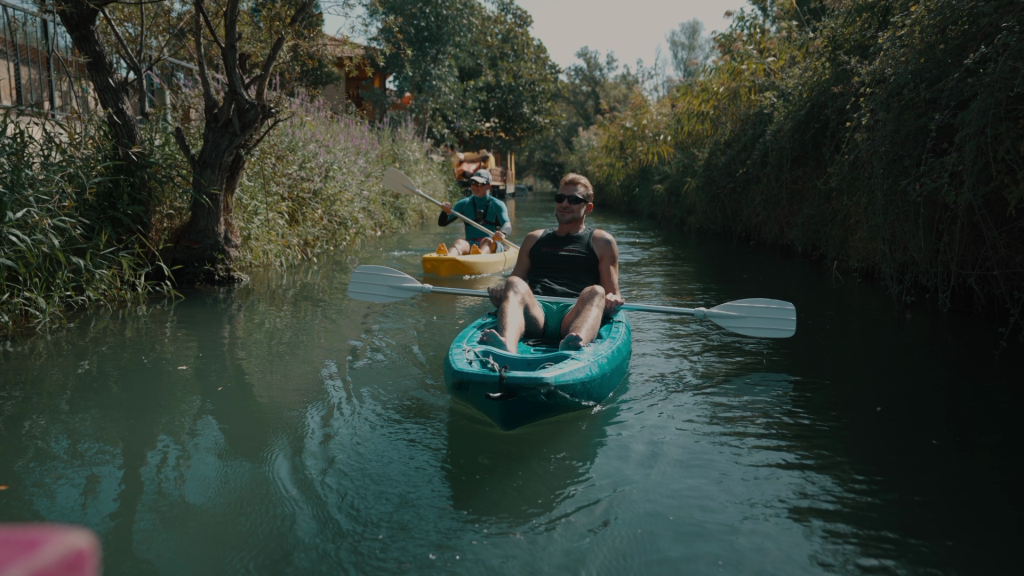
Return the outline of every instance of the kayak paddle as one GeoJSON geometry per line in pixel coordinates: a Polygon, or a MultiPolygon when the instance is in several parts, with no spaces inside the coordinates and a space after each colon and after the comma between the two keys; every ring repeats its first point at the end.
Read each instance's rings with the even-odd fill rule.
{"type": "MultiPolygon", "coordinates": [[[[383,179],[384,186],[390,190],[399,194],[410,195],[417,195],[431,202],[439,207],[443,204],[418,189],[413,181],[402,172],[392,167],[385,172],[383,179]]],[[[486,233],[490,237],[494,233],[483,226],[459,213],[452,211],[451,214],[453,214],[468,224],[486,233]]],[[[520,247],[504,238],[502,242],[511,247],[518,249],[520,247]]]]}
{"type": "MultiPolygon", "coordinates": [[[[619,309],[624,310],[665,313],[692,316],[698,320],[707,319],[728,330],[747,336],[769,338],[786,338],[792,336],[796,329],[796,310],[792,303],[770,299],[754,298],[729,302],[710,309],[700,308],[695,309],[634,304],[624,304],[619,309]]],[[[391,268],[373,265],[360,265],[353,271],[347,291],[349,297],[359,300],[380,303],[399,301],[417,294],[436,293],[489,298],[488,291],[439,287],[423,284],[410,276],[391,268]]],[[[574,303],[577,299],[556,297],[536,296],[539,301],[574,303]]]]}

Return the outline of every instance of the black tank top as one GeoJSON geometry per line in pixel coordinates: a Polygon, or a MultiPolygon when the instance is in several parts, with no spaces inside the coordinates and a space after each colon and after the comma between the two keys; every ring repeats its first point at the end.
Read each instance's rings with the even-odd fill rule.
{"type": "Polygon", "coordinates": [[[531,264],[528,276],[528,284],[535,294],[548,296],[577,297],[586,287],[600,283],[599,259],[593,246],[594,228],[586,227],[582,232],[561,237],[556,234],[554,229],[546,229],[530,250],[529,255],[531,264]]]}

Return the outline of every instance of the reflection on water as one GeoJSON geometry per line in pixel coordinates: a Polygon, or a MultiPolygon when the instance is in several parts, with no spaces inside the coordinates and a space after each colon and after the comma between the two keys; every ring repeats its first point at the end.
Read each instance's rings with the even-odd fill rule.
{"type": "MultiPolygon", "coordinates": [[[[993,356],[998,333],[980,319],[913,312],[897,320],[879,289],[821,275],[815,265],[726,241],[667,236],[641,223],[595,212],[596,219],[619,239],[625,297],[635,303],[708,306],[751,296],[793,300],[800,313],[797,337],[783,342],[749,339],[682,318],[632,314],[634,350],[629,376],[604,405],[504,433],[445,394],[441,363],[451,340],[466,324],[490,309],[487,299],[430,294],[383,306],[350,301],[344,291],[352,267],[365,262],[396,267],[435,285],[482,289],[501,281],[499,276],[423,279],[419,258],[454,232],[429,225],[313,266],[257,273],[244,288],[190,290],[185,301],[86,316],[63,334],[4,342],[0,348],[0,481],[0,519],[73,522],[90,526],[102,536],[108,574],[283,573],[574,573],[595,574],[760,573],[791,574],[1012,573],[1021,532],[1020,349],[993,356]]],[[[551,202],[517,201],[514,240],[551,223],[551,202]]]]}
{"type": "Polygon", "coordinates": [[[575,413],[520,429],[511,433],[501,431],[467,407],[452,406],[447,422],[447,449],[444,461],[446,480],[450,488],[453,508],[485,521],[512,526],[525,525],[552,512],[576,494],[589,478],[589,470],[604,442],[607,424],[614,418],[615,409],[575,413]]]}

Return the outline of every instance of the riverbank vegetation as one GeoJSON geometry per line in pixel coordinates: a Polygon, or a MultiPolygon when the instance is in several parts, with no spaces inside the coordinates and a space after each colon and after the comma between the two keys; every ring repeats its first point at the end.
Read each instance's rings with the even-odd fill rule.
{"type": "Polygon", "coordinates": [[[727,31],[713,36],[713,60],[676,84],[664,98],[650,98],[636,81],[627,107],[605,113],[591,126],[580,126],[562,158],[567,168],[593,175],[605,201],[672,225],[731,235],[745,241],[782,246],[819,260],[839,276],[873,277],[884,283],[900,305],[923,301],[942,309],[983,310],[1001,315],[1008,331],[1019,331],[1024,300],[1024,37],[1021,29],[1024,5],[1013,0],[847,0],[823,2],[754,0],[752,8],[737,13],[727,31]]]}
{"type": "MultiPolygon", "coordinates": [[[[0,334],[21,326],[44,328],[62,324],[69,312],[90,306],[138,303],[153,295],[172,295],[173,277],[158,252],[189,217],[190,190],[187,170],[173,140],[172,126],[161,121],[147,124],[141,134],[150,151],[154,198],[148,232],[121,233],[106,202],[124,183],[117,166],[103,159],[106,144],[101,118],[76,119],[58,123],[50,121],[14,122],[8,114],[0,123],[0,176],[0,334]]],[[[382,188],[379,175],[389,166],[398,166],[425,188],[445,194],[450,188],[445,164],[430,156],[431,148],[408,123],[374,127],[358,117],[333,115],[318,99],[289,100],[285,123],[266,137],[238,186],[235,214],[241,244],[234,266],[244,269],[265,265],[288,266],[403,227],[435,215],[429,204],[407,202],[382,188]]]]}
{"type": "MultiPolygon", "coordinates": [[[[25,325],[41,328],[62,323],[70,311],[92,305],[137,302],[153,294],[171,295],[179,284],[241,282],[245,268],[268,264],[286,266],[416,222],[433,213],[429,205],[400,199],[381,188],[380,173],[394,165],[441,197],[455,192],[446,157],[433,146],[490,147],[512,145],[544,130],[548,124],[548,103],[557,73],[542,44],[529,35],[530,15],[509,0],[445,2],[341,2],[342,7],[362,6],[371,41],[362,61],[346,61],[346,66],[383,67],[396,75],[396,86],[414,97],[400,106],[393,91],[364,85],[362,96],[374,104],[371,119],[351,110],[333,114],[317,96],[318,90],[337,80],[340,60],[328,46],[346,42],[325,37],[320,1],[202,0],[129,4],[86,0],[41,1],[40,8],[56,14],[82,61],[76,68],[88,77],[90,106],[80,106],[69,118],[4,118],[0,186],[4,229],[0,235],[0,333],[25,325]],[[153,82],[169,95],[166,102],[154,101],[153,82]]],[[[361,51],[345,49],[346,58],[361,51]]]]}
{"type": "MultiPolygon", "coordinates": [[[[97,94],[100,111],[56,118],[4,115],[0,125],[0,297],[0,334],[24,326],[46,328],[65,322],[69,312],[89,306],[139,302],[154,294],[172,295],[175,284],[240,276],[239,269],[268,264],[284,266],[405,226],[434,214],[426,205],[403,201],[381,187],[378,176],[389,166],[396,166],[442,196],[451,191],[445,164],[409,122],[389,121],[377,124],[351,113],[334,114],[298,79],[321,78],[315,75],[290,78],[287,74],[268,84],[263,100],[264,117],[235,150],[243,166],[231,169],[233,202],[222,202],[219,188],[196,187],[198,154],[182,152],[201,149],[218,129],[231,133],[241,107],[218,124],[229,89],[219,81],[203,87],[202,77],[169,87],[174,94],[167,106],[132,107],[134,79],[115,76],[104,96],[97,94]],[[232,239],[234,249],[214,257],[182,260],[169,251],[203,248],[185,234],[196,223],[196,206],[208,212],[215,203],[221,212],[218,244],[232,239]]],[[[122,49],[143,39],[144,20],[131,18],[143,5],[131,7],[106,6],[112,25],[101,35],[94,11],[92,26],[80,26],[91,35],[91,49],[104,48],[118,28],[122,49]]],[[[65,1],[58,9],[98,10],[65,1]]],[[[194,24],[199,16],[195,12],[176,15],[194,24]]],[[[263,14],[271,32],[282,23],[263,14]]],[[[234,94],[235,103],[245,108],[245,95],[234,94]]],[[[113,61],[107,52],[99,53],[111,70],[113,61]]],[[[283,50],[285,62],[294,60],[293,51],[283,50]]],[[[221,16],[237,2],[219,6],[221,16]]],[[[303,43],[304,59],[313,48],[303,43]]],[[[215,71],[219,57],[207,61],[215,71]]],[[[236,163],[225,156],[221,165],[236,163]]],[[[145,66],[140,57],[132,65],[145,66]]]]}
{"type": "Polygon", "coordinates": [[[109,216],[103,201],[117,194],[122,182],[111,176],[112,164],[97,159],[97,149],[106,143],[92,131],[96,124],[69,122],[63,131],[47,121],[19,122],[6,113],[0,119],[0,228],[0,335],[22,325],[40,328],[59,323],[68,311],[93,305],[137,302],[152,294],[167,294],[172,289],[168,283],[146,280],[162,264],[141,234],[125,237],[118,234],[115,226],[105,225],[109,216]]]}

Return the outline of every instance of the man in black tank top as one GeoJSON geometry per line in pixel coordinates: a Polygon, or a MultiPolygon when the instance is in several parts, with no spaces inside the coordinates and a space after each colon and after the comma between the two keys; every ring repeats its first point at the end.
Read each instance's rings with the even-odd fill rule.
{"type": "Polygon", "coordinates": [[[489,290],[492,302],[498,309],[498,330],[486,330],[481,337],[481,343],[515,352],[522,337],[559,340],[561,349],[578,349],[592,341],[599,330],[603,314],[612,312],[624,303],[618,287],[618,250],[614,238],[604,231],[585,226],[585,218],[593,209],[593,187],[587,178],[571,172],[561,180],[555,199],[556,228],[531,232],[523,241],[515,268],[506,282],[489,290]],[[538,301],[534,295],[578,298],[574,305],[538,301]]]}

